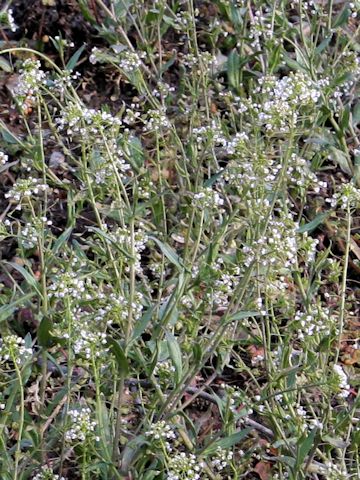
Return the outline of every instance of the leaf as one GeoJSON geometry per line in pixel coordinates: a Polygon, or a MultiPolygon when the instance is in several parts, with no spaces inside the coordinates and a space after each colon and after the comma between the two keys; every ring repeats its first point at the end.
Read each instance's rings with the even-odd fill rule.
{"type": "Polygon", "coordinates": [[[215,453],[218,447],[225,448],[223,449],[228,449],[232,447],[237,444],[247,436],[252,429],[250,428],[245,428],[227,437],[214,442],[209,445],[205,449],[202,453],[205,455],[210,455],[215,453]]]}
{"type": "Polygon", "coordinates": [[[338,149],[334,147],[330,147],[330,156],[329,154],[330,159],[337,163],[343,172],[347,174],[352,176],[353,172],[352,170],[353,170],[352,166],[349,162],[349,160],[347,156],[343,151],[338,149]]]}
{"type": "Polygon", "coordinates": [[[34,294],[33,293],[29,293],[12,302],[6,305],[1,306],[0,309],[0,322],[4,321],[12,315],[19,305],[21,305],[34,296],[34,294]]]}
{"type": "Polygon", "coordinates": [[[162,252],[172,264],[174,264],[179,270],[183,270],[184,268],[182,261],[178,255],[176,253],[169,245],[164,243],[155,237],[151,236],[148,237],[155,242],[158,245],[162,252]]]}
{"type": "Polygon", "coordinates": [[[199,343],[195,343],[194,345],[193,343],[192,353],[193,351],[193,361],[195,365],[200,365],[203,356],[203,352],[201,347],[199,343]]]}
{"type": "Polygon", "coordinates": [[[349,126],[350,113],[350,109],[348,105],[344,108],[339,125],[342,130],[347,130],[349,126]]]}
{"type": "Polygon", "coordinates": [[[283,59],[289,67],[293,70],[297,71],[301,71],[305,73],[307,73],[307,70],[298,62],[286,54],[283,54],[283,59]]]}
{"type": "Polygon", "coordinates": [[[352,113],[352,125],[355,126],[359,123],[360,123],[360,102],[358,102],[355,106],[352,113]]]}
{"type": "Polygon", "coordinates": [[[52,327],[52,323],[48,316],[44,316],[41,321],[38,328],[37,332],[37,336],[39,345],[46,347],[50,346],[53,338],[50,332],[52,327]]]}
{"type": "Polygon", "coordinates": [[[110,347],[117,361],[119,372],[122,377],[126,377],[128,375],[129,371],[129,365],[127,359],[123,350],[119,344],[116,340],[108,336],[107,340],[108,344],[110,347]]]}
{"type": "Polygon", "coordinates": [[[0,56],[0,68],[4,71],[8,73],[11,73],[13,70],[10,64],[7,59],[6,59],[2,56],[0,56]]]}
{"type": "Polygon", "coordinates": [[[313,220],[308,223],[303,225],[298,228],[297,232],[300,233],[311,232],[324,222],[324,220],[328,218],[330,214],[330,212],[324,212],[315,216],[313,220]]]}
{"type": "Polygon", "coordinates": [[[335,438],[328,435],[324,435],[322,438],[323,441],[337,448],[341,449],[345,449],[350,443],[345,441],[340,438],[335,438]]]}
{"type": "Polygon", "coordinates": [[[85,48],[85,44],[83,44],[71,57],[67,63],[65,69],[66,67],[66,70],[72,71],[75,67],[81,55],[85,48]]]}
{"type": "Polygon", "coordinates": [[[224,171],[224,169],[222,169],[222,170],[216,173],[209,178],[204,182],[204,186],[205,188],[213,186],[216,181],[220,178],[224,171]]]}
{"type": "Polygon", "coordinates": [[[72,227],[69,227],[57,238],[52,248],[52,252],[54,255],[60,250],[64,243],[66,243],[70,236],[73,229],[72,227]]]}
{"type": "Polygon", "coordinates": [[[354,239],[355,238],[351,237],[350,242],[350,250],[354,253],[358,260],[360,260],[360,248],[357,243],[354,239]]]}
{"type": "Polygon", "coordinates": [[[23,267],[14,262],[10,262],[4,261],[2,262],[8,265],[9,265],[20,273],[28,284],[30,286],[34,288],[40,297],[42,297],[42,294],[39,288],[39,284],[32,273],[30,273],[23,267]]]}
{"type": "Polygon", "coordinates": [[[3,137],[4,141],[10,144],[18,144],[22,145],[22,142],[11,132],[7,129],[3,128],[0,129],[1,133],[2,137],[3,137]]]}
{"type": "Polygon", "coordinates": [[[127,474],[129,470],[135,459],[139,456],[144,445],[148,445],[149,443],[144,435],[139,435],[134,438],[128,442],[124,448],[123,452],[121,456],[121,468],[120,473],[127,474]]]}
{"type": "Polygon", "coordinates": [[[296,463],[297,467],[301,468],[302,465],[306,457],[310,451],[314,444],[315,437],[317,433],[317,428],[313,428],[307,436],[305,438],[304,436],[299,439],[298,444],[296,463]]]}
{"type": "Polygon", "coordinates": [[[166,332],[166,336],[167,344],[170,356],[171,359],[176,371],[176,379],[177,383],[181,380],[182,374],[182,359],[181,350],[176,337],[169,332],[166,332]]]}
{"type": "Polygon", "coordinates": [[[333,29],[335,29],[343,25],[348,21],[350,14],[350,9],[346,6],[339,14],[336,18],[332,26],[333,29]]]}
{"type": "Polygon", "coordinates": [[[238,312],[230,316],[228,320],[229,321],[231,322],[237,320],[241,320],[249,317],[253,317],[260,316],[260,313],[256,311],[245,311],[243,312],[238,312]]]}
{"type": "Polygon", "coordinates": [[[145,159],[142,144],[139,138],[134,136],[132,136],[127,143],[126,147],[128,151],[128,159],[132,166],[138,169],[140,169],[144,164],[145,159]]]}
{"type": "Polygon", "coordinates": [[[227,68],[228,82],[230,86],[236,89],[238,89],[240,85],[240,70],[241,66],[240,61],[240,57],[237,51],[235,49],[229,54],[227,62],[227,68]]]}
{"type": "Polygon", "coordinates": [[[315,52],[317,55],[321,54],[323,50],[325,50],[330,43],[332,39],[333,34],[331,34],[323,40],[322,41],[317,47],[316,46],[315,52]]]}
{"type": "Polygon", "coordinates": [[[151,307],[147,309],[147,310],[142,316],[140,320],[136,322],[130,341],[130,343],[132,343],[142,335],[150,321],[151,320],[154,309],[154,307],[151,307]]]}
{"type": "Polygon", "coordinates": [[[254,470],[259,476],[261,480],[267,480],[270,478],[271,470],[271,464],[268,462],[261,461],[257,463],[254,469],[254,470]]]}

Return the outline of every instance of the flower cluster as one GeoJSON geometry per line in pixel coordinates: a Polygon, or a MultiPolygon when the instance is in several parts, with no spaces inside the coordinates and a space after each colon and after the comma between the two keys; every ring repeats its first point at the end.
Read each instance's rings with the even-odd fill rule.
{"type": "Polygon", "coordinates": [[[327,186],[327,182],[320,181],[315,174],[310,170],[309,163],[304,159],[300,157],[295,153],[291,155],[291,156],[287,170],[286,175],[289,185],[292,186],[301,187],[304,191],[308,191],[311,187],[315,193],[319,193],[321,188],[325,189],[327,186]]]}
{"type": "Polygon", "coordinates": [[[187,454],[184,452],[180,452],[170,457],[167,468],[168,468],[166,479],[169,480],[199,480],[201,477],[201,475],[204,464],[198,460],[194,454],[187,454]]]}
{"type": "Polygon", "coordinates": [[[333,197],[326,200],[333,208],[338,205],[341,209],[346,210],[349,208],[354,208],[360,204],[360,189],[356,188],[353,183],[345,183],[340,186],[337,192],[334,193],[333,197]]]}
{"type": "Polygon", "coordinates": [[[312,339],[317,338],[318,342],[322,339],[321,338],[330,334],[335,322],[328,309],[323,309],[318,306],[313,308],[309,311],[305,312],[299,311],[296,312],[294,319],[298,327],[297,335],[299,340],[308,342],[312,339]]]}
{"type": "Polygon", "coordinates": [[[9,29],[13,32],[17,31],[17,27],[14,20],[13,14],[13,10],[12,9],[8,9],[6,10],[2,10],[0,13],[0,25],[4,25],[6,29],[7,28],[11,28],[9,29]]]}
{"type": "Polygon", "coordinates": [[[173,450],[172,441],[177,438],[175,431],[172,426],[168,424],[164,421],[155,422],[151,427],[145,434],[146,437],[150,438],[157,443],[164,446],[169,453],[173,450]]]}
{"type": "Polygon", "coordinates": [[[107,353],[109,349],[104,347],[107,343],[106,337],[106,333],[100,331],[98,322],[91,322],[92,319],[88,312],[85,312],[80,309],[76,309],[74,313],[74,338],[73,349],[75,354],[83,357],[88,360],[92,358],[92,357],[97,358],[107,353]]]}
{"type": "Polygon", "coordinates": [[[49,89],[53,91],[56,95],[60,96],[64,94],[67,88],[72,87],[73,83],[77,81],[81,75],[79,71],[74,73],[67,70],[60,73],[58,77],[49,82],[49,89]]]}
{"type": "Polygon", "coordinates": [[[5,194],[5,198],[6,198],[14,202],[19,202],[18,209],[21,209],[21,200],[30,198],[32,195],[36,195],[41,192],[45,192],[50,187],[44,183],[39,179],[31,177],[31,176],[25,179],[20,179],[15,183],[13,185],[10,191],[5,194]]]}
{"type": "Polygon", "coordinates": [[[4,152],[0,151],[0,163],[1,165],[5,165],[8,160],[8,154],[7,156],[4,152]]]}
{"type": "Polygon", "coordinates": [[[194,194],[192,202],[192,206],[201,210],[208,209],[217,209],[224,204],[223,200],[220,196],[218,192],[209,187],[203,188],[198,192],[194,194]]]}
{"type": "Polygon", "coordinates": [[[68,135],[78,135],[86,137],[94,137],[101,136],[109,128],[119,126],[122,124],[121,119],[113,116],[109,113],[85,107],[77,103],[69,103],[61,112],[61,116],[56,119],[57,126],[60,131],[65,130],[68,135]]]}
{"type": "Polygon", "coordinates": [[[338,395],[341,398],[346,398],[349,396],[350,392],[350,386],[348,382],[348,378],[346,374],[341,366],[335,364],[333,367],[334,372],[337,378],[336,378],[340,392],[338,395]]]}
{"type": "Polygon", "coordinates": [[[147,118],[144,123],[144,132],[157,132],[162,130],[171,128],[171,122],[167,117],[165,108],[160,108],[157,110],[150,109],[147,113],[147,118]]]}
{"type": "Polygon", "coordinates": [[[15,88],[13,93],[19,104],[21,109],[26,113],[29,108],[36,104],[37,96],[40,92],[42,86],[47,82],[47,74],[42,70],[40,61],[29,58],[24,61],[19,72],[20,74],[15,88]]]}
{"type": "Polygon", "coordinates": [[[48,466],[42,466],[40,471],[33,476],[31,480],[66,480],[65,477],[61,476],[57,474],[54,474],[53,469],[48,466]]]}
{"type": "Polygon", "coordinates": [[[19,365],[27,361],[32,356],[33,352],[31,347],[27,347],[24,339],[15,335],[11,334],[0,339],[0,363],[5,363],[11,361],[19,365]]]}
{"type": "Polygon", "coordinates": [[[117,171],[121,178],[124,178],[131,168],[124,158],[124,152],[117,144],[116,139],[108,139],[106,145],[97,145],[94,149],[90,160],[91,164],[91,173],[95,178],[95,183],[98,185],[102,185],[109,181],[117,171]]]}
{"type": "Polygon", "coordinates": [[[96,427],[96,422],[91,420],[91,410],[87,407],[83,407],[79,409],[68,410],[68,416],[70,419],[70,427],[65,433],[65,440],[70,443],[71,442],[75,442],[77,441],[82,442],[92,437],[96,427]]]}
{"type": "Polygon", "coordinates": [[[198,74],[210,72],[217,63],[216,57],[207,51],[199,52],[199,55],[195,55],[191,53],[183,56],[182,61],[183,65],[188,68],[195,71],[198,74]]]}
{"type": "Polygon", "coordinates": [[[211,461],[211,465],[213,469],[220,472],[226,468],[233,457],[233,452],[231,451],[226,450],[222,447],[218,446],[214,455],[211,461]]]}
{"type": "Polygon", "coordinates": [[[300,72],[296,72],[277,80],[276,76],[266,76],[259,79],[259,86],[255,91],[260,97],[260,103],[252,102],[251,107],[252,113],[257,117],[259,125],[265,126],[266,131],[273,133],[285,133],[295,126],[301,109],[305,107],[313,107],[318,101],[322,92],[317,85],[305,74],[300,72]]]}
{"type": "Polygon", "coordinates": [[[270,267],[274,270],[275,269],[281,270],[288,269],[297,262],[297,236],[296,234],[298,226],[293,220],[291,214],[282,218],[274,216],[269,220],[267,232],[254,243],[243,247],[243,252],[246,256],[244,262],[246,266],[250,266],[253,261],[257,260],[262,267],[270,267]]]}
{"type": "Polygon", "coordinates": [[[48,292],[49,298],[53,298],[62,299],[66,297],[69,297],[75,300],[77,300],[84,296],[86,289],[86,284],[85,279],[79,277],[78,273],[74,271],[59,271],[53,281],[48,288],[48,292]]]}
{"type": "MultiPolygon", "coordinates": [[[[203,145],[220,146],[224,147],[228,146],[229,142],[224,133],[220,125],[216,121],[212,121],[210,125],[207,125],[194,128],[192,132],[193,136],[197,143],[197,147],[200,151],[203,147],[203,145]]],[[[239,136],[234,138],[236,143],[241,137],[241,133],[239,138],[239,136]]],[[[231,149],[231,141],[230,143],[229,149],[231,149]]]]}
{"type": "Polygon", "coordinates": [[[119,62],[119,66],[126,74],[130,74],[136,71],[141,67],[142,63],[142,59],[145,55],[144,52],[140,53],[129,51],[122,51],[121,54],[119,62]]]}
{"type": "Polygon", "coordinates": [[[35,219],[31,222],[27,222],[24,227],[22,227],[19,233],[19,239],[21,244],[24,249],[32,249],[37,245],[38,241],[40,235],[44,233],[45,226],[52,226],[52,221],[47,219],[47,217],[43,217],[39,219],[35,219]]]}
{"type": "Polygon", "coordinates": [[[173,375],[176,370],[174,366],[170,360],[165,360],[157,363],[154,368],[153,375],[157,376],[162,380],[167,380],[171,379],[173,375]]]}

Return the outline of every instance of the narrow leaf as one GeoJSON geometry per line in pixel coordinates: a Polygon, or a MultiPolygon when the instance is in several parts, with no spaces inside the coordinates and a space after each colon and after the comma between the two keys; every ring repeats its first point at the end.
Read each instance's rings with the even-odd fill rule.
{"type": "Polygon", "coordinates": [[[177,382],[179,382],[182,376],[182,359],[181,350],[177,340],[176,337],[169,332],[166,332],[166,336],[167,344],[170,356],[171,359],[174,365],[176,372],[176,378],[177,382]]]}
{"type": "Polygon", "coordinates": [[[208,455],[214,454],[219,446],[224,449],[228,449],[232,447],[240,442],[249,434],[252,429],[250,428],[245,428],[227,437],[214,442],[204,449],[203,454],[208,455]]]}
{"type": "Polygon", "coordinates": [[[117,341],[110,337],[108,337],[107,340],[110,347],[117,361],[118,366],[120,375],[124,377],[128,375],[129,371],[129,367],[128,362],[123,350],[117,341]]]}
{"type": "Polygon", "coordinates": [[[314,230],[320,225],[329,217],[330,213],[328,212],[324,212],[315,216],[313,220],[308,223],[303,225],[298,228],[297,232],[300,233],[312,232],[314,230]]]}
{"type": "Polygon", "coordinates": [[[81,55],[85,48],[85,44],[83,44],[71,57],[67,63],[66,66],[66,70],[72,71],[75,67],[81,55]]]}
{"type": "Polygon", "coordinates": [[[178,255],[176,253],[169,245],[164,243],[155,237],[151,236],[148,237],[155,242],[158,245],[162,252],[172,264],[174,264],[179,270],[183,270],[184,266],[182,265],[182,261],[178,255]]]}

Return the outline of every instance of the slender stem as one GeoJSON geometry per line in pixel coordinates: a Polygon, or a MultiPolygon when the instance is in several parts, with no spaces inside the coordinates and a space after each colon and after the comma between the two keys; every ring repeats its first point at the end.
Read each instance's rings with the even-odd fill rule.
{"type": "Polygon", "coordinates": [[[339,324],[338,343],[334,361],[335,365],[338,361],[339,357],[341,348],[342,336],[344,327],[345,307],[346,298],[347,278],[349,258],[350,253],[351,233],[351,211],[350,206],[348,201],[347,212],[347,216],[346,218],[347,222],[346,241],[345,245],[344,262],[343,273],[341,287],[341,293],[339,319],[339,324]]]}
{"type": "Polygon", "coordinates": [[[13,479],[16,480],[19,478],[18,475],[19,462],[21,454],[21,444],[24,425],[24,416],[25,412],[24,403],[25,399],[24,398],[24,390],[21,373],[17,363],[18,359],[15,354],[13,357],[13,361],[16,374],[19,383],[20,397],[20,417],[18,435],[16,450],[15,455],[15,463],[13,475],[13,479]]]}

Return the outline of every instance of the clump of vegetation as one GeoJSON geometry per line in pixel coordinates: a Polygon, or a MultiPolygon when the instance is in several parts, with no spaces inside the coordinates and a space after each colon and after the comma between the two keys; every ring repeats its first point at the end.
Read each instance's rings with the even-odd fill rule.
{"type": "Polygon", "coordinates": [[[20,11],[21,1],[15,0],[0,12],[2,33],[0,142],[1,204],[0,476],[2,480],[138,479],[147,480],[295,479],[336,480],[360,477],[359,382],[359,316],[360,226],[359,55],[359,2],[248,1],[78,0],[64,6],[62,1],[33,2],[41,27],[32,36],[20,11]],[[67,29],[46,34],[44,18],[61,18],[65,11],[86,33],[86,41],[67,29]]]}

